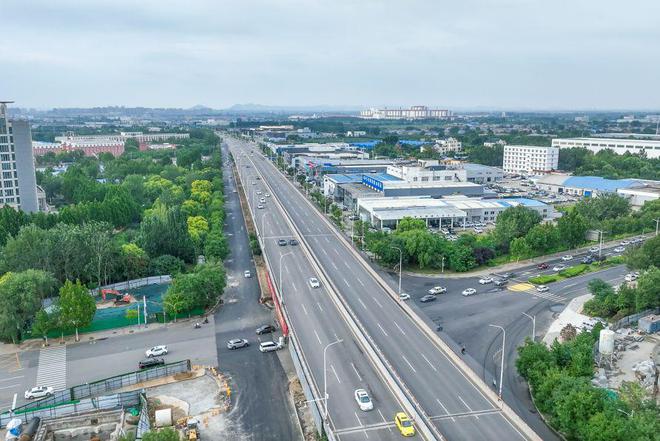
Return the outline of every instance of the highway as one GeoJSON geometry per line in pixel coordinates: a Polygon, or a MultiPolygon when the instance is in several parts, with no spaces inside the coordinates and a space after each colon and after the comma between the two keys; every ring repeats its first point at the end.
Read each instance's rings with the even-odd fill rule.
{"type": "MultiPolygon", "coordinates": [[[[450,440],[496,440],[539,439],[530,429],[503,412],[491,393],[466,366],[456,362],[450,353],[420,327],[414,315],[408,315],[402,306],[360,259],[343,241],[339,240],[336,231],[252,144],[227,138],[234,157],[244,155],[239,165],[244,181],[254,187],[262,187],[278,199],[330,282],[335,288],[387,362],[437,431],[450,440]],[[244,156],[253,149],[254,155],[244,156]]],[[[255,222],[269,228],[266,240],[274,241],[282,235],[291,234],[286,228],[283,213],[273,208],[269,201],[267,209],[258,210],[268,214],[258,215],[255,222]]],[[[285,257],[286,261],[284,273],[297,285],[293,292],[297,289],[310,290],[301,287],[313,273],[304,266],[304,262],[293,257],[285,257]]],[[[332,312],[322,321],[315,320],[311,325],[301,326],[294,321],[294,328],[307,335],[325,331],[326,335],[318,343],[331,340],[324,328],[337,325],[338,318],[332,312]]],[[[294,316],[304,314],[310,300],[324,297],[321,292],[305,292],[303,304],[294,303],[285,287],[285,300],[294,316]]],[[[336,363],[350,366],[347,358],[342,358],[336,363]]],[[[253,200],[261,196],[248,194],[253,200]]]]}

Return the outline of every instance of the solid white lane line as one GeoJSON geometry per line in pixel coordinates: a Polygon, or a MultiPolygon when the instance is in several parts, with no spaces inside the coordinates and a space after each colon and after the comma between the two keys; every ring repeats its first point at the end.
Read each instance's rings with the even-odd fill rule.
{"type": "Polygon", "coordinates": [[[317,301],[317,305],[320,311],[323,312],[323,309],[320,303],[318,302],[317,301]]]}
{"type": "Polygon", "coordinates": [[[305,305],[301,303],[302,308],[305,315],[308,315],[305,305]]]}
{"type": "Polygon", "coordinates": [[[396,326],[401,333],[405,336],[406,334],[400,326],[394,321],[395,326],[396,326]]]}
{"type": "Polygon", "coordinates": [[[383,333],[387,338],[388,336],[388,335],[381,325],[379,324],[381,323],[377,323],[377,325],[379,328],[383,333]]]}
{"type": "Polygon", "coordinates": [[[330,366],[339,384],[340,383],[341,385],[341,381],[335,369],[333,364],[330,364],[330,366]]]}
{"type": "Polygon", "coordinates": [[[416,373],[416,371],[412,365],[407,359],[406,357],[402,355],[403,360],[408,364],[412,371],[416,373]]]}
{"type": "Polygon", "coordinates": [[[351,364],[351,365],[354,371],[360,382],[364,381],[362,379],[362,378],[359,373],[356,367],[352,361],[351,364]]]}
{"type": "MultiPolygon", "coordinates": [[[[382,413],[380,409],[378,409],[378,412],[383,420],[384,423],[387,424],[388,424],[388,422],[382,413]]],[[[388,427],[387,427],[390,432],[392,432],[392,428],[388,425],[388,427]]]]}
{"type": "Polygon", "coordinates": [[[383,308],[382,304],[374,297],[372,297],[372,298],[377,305],[381,308],[383,308]]]}
{"type": "MultiPolygon", "coordinates": [[[[444,412],[448,415],[450,414],[446,407],[444,405],[440,400],[436,398],[436,400],[441,407],[443,408],[444,412]]],[[[451,419],[454,422],[457,420],[452,416],[451,419]]]]}
{"type": "Polygon", "coordinates": [[[320,345],[321,344],[322,344],[321,340],[316,330],[314,328],[314,333],[320,345]]]}
{"type": "Polygon", "coordinates": [[[362,306],[366,309],[368,309],[367,307],[361,299],[362,298],[358,298],[358,300],[362,306]]]}
{"type": "Polygon", "coordinates": [[[421,354],[422,356],[425,360],[431,367],[433,370],[437,372],[437,368],[432,364],[424,354],[421,354]]]}
{"type": "MultiPolygon", "coordinates": [[[[12,380],[17,379],[24,378],[24,376],[17,376],[13,377],[5,378],[0,379],[0,382],[12,380]]],[[[12,362],[13,364],[13,359],[12,362]]]]}
{"type": "MultiPolygon", "coordinates": [[[[363,425],[356,412],[354,412],[356,418],[358,422],[359,427],[363,427],[363,425]]],[[[365,434],[366,438],[369,438],[368,434],[366,430],[364,430],[363,433],[365,434]]]]}
{"type": "Polygon", "coordinates": [[[457,395],[457,396],[462,403],[464,404],[467,409],[471,412],[472,410],[468,405],[462,398],[460,395],[457,395]]]}

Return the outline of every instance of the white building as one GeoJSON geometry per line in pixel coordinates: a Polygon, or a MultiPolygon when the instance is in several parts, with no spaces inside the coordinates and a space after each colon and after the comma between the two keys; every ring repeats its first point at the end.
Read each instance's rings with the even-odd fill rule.
{"type": "Polygon", "coordinates": [[[450,152],[460,152],[462,149],[462,143],[455,138],[449,137],[451,138],[435,140],[435,143],[432,148],[434,151],[444,155],[450,152]]]}
{"type": "Polygon", "coordinates": [[[552,140],[552,146],[558,148],[574,148],[576,147],[585,148],[595,153],[601,150],[609,149],[618,154],[623,154],[627,152],[638,154],[644,152],[648,158],[660,158],[660,141],[653,140],[631,139],[603,138],[563,138],[552,140]]]}
{"type": "Polygon", "coordinates": [[[499,140],[492,142],[484,142],[483,145],[486,148],[494,148],[498,146],[504,146],[507,144],[505,140],[499,139],[499,140]]]}
{"type": "Polygon", "coordinates": [[[56,142],[74,145],[106,145],[114,143],[123,143],[128,139],[134,139],[140,142],[151,142],[166,141],[170,139],[187,139],[190,137],[189,133],[155,133],[129,132],[120,132],[120,134],[96,135],[77,135],[70,133],[64,136],[55,137],[56,142]]]}
{"type": "Polygon", "coordinates": [[[508,145],[504,147],[503,158],[503,169],[505,173],[509,173],[529,175],[544,174],[557,169],[559,156],[559,149],[556,147],[550,147],[519,145],[508,145]]]}
{"type": "Polygon", "coordinates": [[[361,137],[366,136],[366,131],[356,130],[352,130],[354,131],[347,131],[345,135],[347,137],[361,137]]]}
{"type": "Polygon", "coordinates": [[[373,108],[366,110],[360,111],[360,117],[367,119],[407,119],[411,120],[416,119],[445,119],[451,117],[451,111],[444,109],[430,109],[425,106],[413,106],[407,109],[400,108],[396,109],[390,109],[386,108],[382,109],[377,109],[373,108]]]}

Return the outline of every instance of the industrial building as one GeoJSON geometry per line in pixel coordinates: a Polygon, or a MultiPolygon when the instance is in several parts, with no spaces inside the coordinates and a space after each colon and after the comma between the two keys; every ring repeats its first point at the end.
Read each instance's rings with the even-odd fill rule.
{"type": "Polygon", "coordinates": [[[535,175],[549,173],[558,168],[559,150],[557,147],[548,147],[521,145],[505,145],[503,155],[503,169],[505,173],[519,174],[524,175],[535,175]]]}
{"type": "Polygon", "coordinates": [[[623,154],[627,152],[635,154],[645,153],[647,158],[655,159],[660,157],[660,141],[656,140],[630,139],[606,138],[560,138],[552,140],[552,146],[556,148],[585,148],[595,153],[602,150],[609,149],[618,154],[623,154]]]}
{"type": "Polygon", "coordinates": [[[382,173],[387,170],[387,166],[394,162],[389,159],[338,159],[318,158],[306,156],[297,156],[293,161],[291,165],[297,169],[300,173],[304,173],[310,181],[313,181],[320,185],[323,181],[323,177],[327,174],[354,174],[377,173],[382,173]]]}
{"type": "Polygon", "coordinates": [[[387,173],[392,176],[396,177],[409,182],[453,181],[460,182],[470,182],[482,184],[500,181],[503,177],[503,173],[502,169],[476,164],[457,162],[450,165],[440,164],[438,160],[419,160],[415,163],[401,163],[393,164],[387,168],[387,173]]]}
{"type": "Polygon", "coordinates": [[[36,212],[39,208],[30,125],[28,121],[22,120],[9,120],[7,114],[7,102],[0,101],[0,162],[2,170],[2,180],[0,180],[0,206],[8,205],[26,212],[36,212]]]}
{"type": "Polygon", "coordinates": [[[450,196],[440,199],[428,197],[399,197],[363,198],[358,201],[357,210],[358,214],[362,220],[370,222],[375,228],[396,228],[400,220],[406,217],[424,220],[429,227],[461,227],[468,223],[480,223],[495,222],[499,213],[511,207],[522,205],[538,212],[544,220],[554,218],[554,210],[551,206],[536,200],[522,198],[500,199],[488,199],[470,198],[463,196],[450,196]]]}
{"type": "Polygon", "coordinates": [[[367,119],[406,119],[410,120],[421,119],[446,119],[452,117],[452,112],[445,109],[430,109],[425,106],[413,106],[407,109],[400,108],[390,109],[386,108],[380,109],[371,108],[371,109],[360,111],[360,117],[367,119]]]}

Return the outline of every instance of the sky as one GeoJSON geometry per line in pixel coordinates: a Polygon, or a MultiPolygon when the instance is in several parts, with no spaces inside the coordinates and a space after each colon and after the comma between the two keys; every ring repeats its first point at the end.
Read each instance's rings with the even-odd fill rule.
{"type": "Polygon", "coordinates": [[[277,106],[347,106],[356,107],[424,105],[453,109],[555,110],[660,109],[660,1],[652,0],[304,0],[0,0],[0,100],[15,100],[15,106],[37,108],[110,106],[185,107],[203,105],[219,109],[246,102],[277,106]]]}

